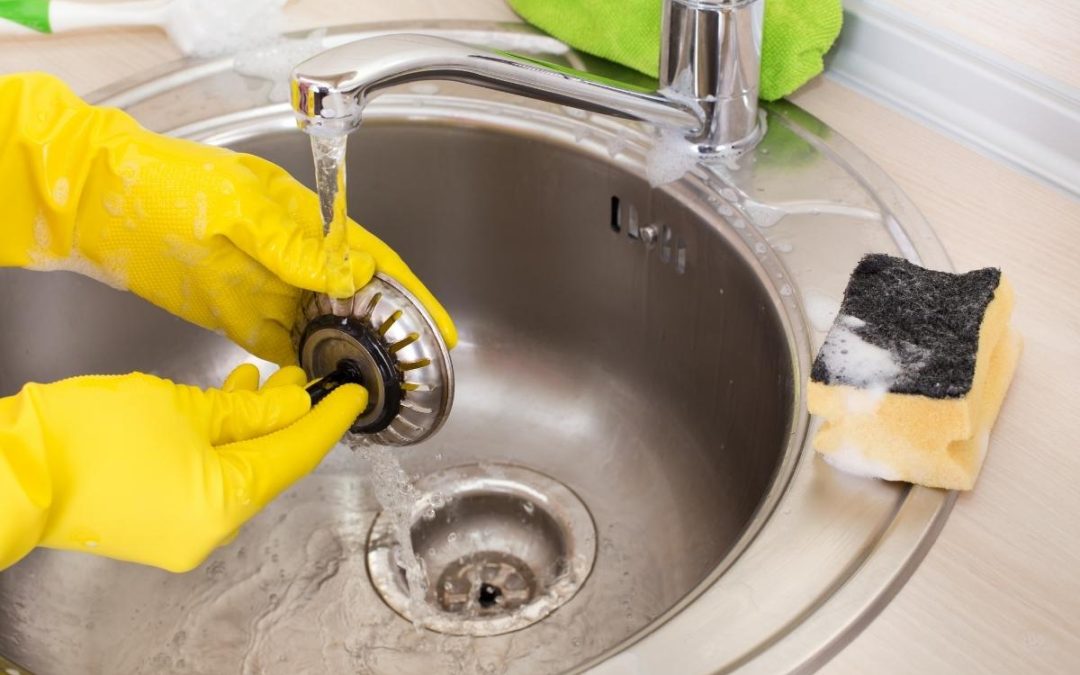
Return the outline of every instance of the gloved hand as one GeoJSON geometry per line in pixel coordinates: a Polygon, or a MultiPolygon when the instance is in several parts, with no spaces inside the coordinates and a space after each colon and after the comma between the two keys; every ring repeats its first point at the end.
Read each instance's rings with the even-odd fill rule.
{"type": "MultiPolygon", "coordinates": [[[[659,60],[662,0],[507,0],[509,5],[525,20],[579,50],[611,60],[651,76],[657,77],[659,60]]],[[[765,0],[760,87],[759,96],[765,100],[777,100],[793,92],[823,70],[822,57],[838,36],[842,21],[842,0],[765,0]]]]}
{"type": "Polygon", "coordinates": [[[0,265],[77,271],[130,291],[159,306],[198,325],[222,332],[257,356],[281,364],[296,363],[290,339],[302,288],[346,298],[368,282],[376,271],[387,273],[408,288],[431,312],[450,347],[457,341],[452,321],[437,301],[390,248],[354,222],[348,227],[349,266],[334,265],[324,242],[318,197],[277,166],[259,158],[147,132],[122,111],[88,106],[54,77],[38,74],[0,76],[0,167],[4,196],[4,233],[0,240],[0,265]]]}
{"type": "Polygon", "coordinates": [[[286,487],[315,468],[366,405],[367,392],[357,385],[342,385],[311,410],[303,372],[295,366],[280,369],[258,390],[259,371],[249,364],[234,370],[221,389],[202,390],[144,374],[78,377],[50,384],[27,384],[18,395],[0,399],[0,570],[16,561],[36,546],[85,551],[180,572],[192,569],[286,487]]]}

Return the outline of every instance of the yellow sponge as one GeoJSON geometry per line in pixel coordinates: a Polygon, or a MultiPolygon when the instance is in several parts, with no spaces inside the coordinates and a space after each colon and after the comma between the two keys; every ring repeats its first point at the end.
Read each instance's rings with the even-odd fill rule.
{"type": "Polygon", "coordinates": [[[1009,324],[1013,306],[1012,288],[997,269],[985,269],[958,275],[924,269],[902,260],[880,254],[865,257],[851,276],[839,313],[814,363],[807,395],[810,412],[826,418],[813,443],[829,463],[850,473],[952,489],[972,489],[984,457],[988,438],[1016,366],[1022,341],[1009,324]]]}

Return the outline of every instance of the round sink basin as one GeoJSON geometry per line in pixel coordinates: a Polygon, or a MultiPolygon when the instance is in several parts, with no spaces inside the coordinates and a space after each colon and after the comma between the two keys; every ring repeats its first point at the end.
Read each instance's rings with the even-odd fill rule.
{"type": "MultiPolygon", "coordinates": [[[[453,355],[456,377],[454,411],[440,434],[398,455],[412,476],[473,476],[465,467],[505,466],[509,475],[537,475],[535,500],[486,476],[495,497],[472,498],[466,520],[516,548],[444,561],[445,608],[471,603],[463,570],[478,570],[484,612],[515,598],[524,606],[566,546],[557,515],[532,516],[534,503],[574,503],[572,523],[588,523],[588,564],[573,592],[540,618],[466,635],[414,628],[373,581],[368,548],[379,515],[364,462],[342,445],[316,471],[269,506],[199,569],[183,576],[75,553],[39,550],[0,576],[0,656],[33,672],[210,672],[535,673],[595,668],[602,672],[710,672],[738,666],[770,672],[810,667],[825,660],[888,599],[922,555],[952,504],[948,493],[871,482],[836,474],[807,450],[808,421],[800,395],[810,353],[821,337],[821,320],[860,254],[870,250],[899,252],[930,266],[947,267],[947,260],[916,212],[880,172],[817,121],[785,103],[768,109],[769,132],[756,153],[733,163],[695,169],[672,184],[651,188],[645,177],[652,132],[645,127],[455,84],[423,83],[404,87],[373,102],[348,151],[350,212],[400,252],[454,315],[462,338],[453,355]],[[527,508],[532,529],[516,530],[518,508],[527,508]]],[[[8,327],[0,336],[0,396],[15,392],[25,381],[140,370],[195,384],[213,385],[248,355],[223,338],[184,323],[133,297],[72,274],[0,270],[0,311],[8,327]]],[[[313,185],[310,146],[285,105],[267,98],[272,85],[238,75],[224,60],[173,66],[141,83],[127,83],[97,97],[104,103],[124,106],[150,128],[262,155],[313,185]]],[[[581,58],[550,40],[515,27],[445,24],[341,29],[327,36],[328,45],[387,30],[422,30],[516,49],[582,67],[581,58]]],[[[414,532],[414,545],[455,533],[452,514],[414,532]]],[[[400,583],[385,555],[382,584],[400,583]]]]}

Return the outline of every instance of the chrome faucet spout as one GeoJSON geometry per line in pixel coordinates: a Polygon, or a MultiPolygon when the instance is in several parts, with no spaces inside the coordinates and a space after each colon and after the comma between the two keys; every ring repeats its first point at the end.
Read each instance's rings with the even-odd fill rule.
{"type": "Polygon", "coordinates": [[[745,149],[756,143],[758,70],[760,65],[761,0],[665,0],[659,90],[650,90],[501,51],[487,49],[432,36],[404,34],[373,37],[330,49],[300,64],[293,72],[291,83],[292,103],[301,127],[311,133],[348,133],[359,127],[365,105],[387,87],[418,80],[453,80],[679,130],[704,152],[745,149]]]}

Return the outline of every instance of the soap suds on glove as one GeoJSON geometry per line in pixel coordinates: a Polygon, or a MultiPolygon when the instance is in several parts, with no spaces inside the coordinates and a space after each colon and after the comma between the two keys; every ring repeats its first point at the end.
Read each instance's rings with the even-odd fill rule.
{"type": "Polygon", "coordinates": [[[35,217],[33,226],[35,243],[37,248],[42,251],[47,251],[51,245],[52,233],[47,218],[43,212],[39,212],[35,217]]]}
{"type": "Polygon", "coordinates": [[[124,214],[124,200],[123,196],[117,193],[107,193],[102,200],[102,208],[111,216],[118,217],[124,214]]]}
{"type": "Polygon", "coordinates": [[[206,234],[208,222],[208,199],[206,194],[201,192],[195,195],[196,212],[193,224],[193,232],[195,239],[200,240],[204,239],[206,234]]]}
{"type": "Polygon", "coordinates": [[[70,187],[68,179],[64,177],[59,177],[55,183],[53,191],[53,198],[57,206],[62,208],[66,205],[68,200],[70,187]]]}
{"type": "Polygon", "coordinates": [[[58,258],[46,254],[38,253],[31,254],[29,263],[25,268],[36,271],[65,271],[72,272],[85,276],[117,290],[124,291],[128,290],[126,277],[120,265],[110,265],[105,269],[74,251],[66,257],[58,258]]]}

